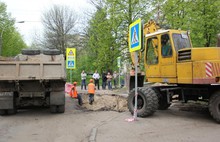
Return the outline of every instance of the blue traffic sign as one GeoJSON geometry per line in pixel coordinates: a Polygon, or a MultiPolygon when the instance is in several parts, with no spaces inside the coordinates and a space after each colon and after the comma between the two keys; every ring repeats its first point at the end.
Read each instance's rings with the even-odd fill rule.
{"type": "Polygon", "coordinates": [[[68,66],[69,68],[74,67],[74,61],[68,61],[68,66]]]}
{"type": "Polygon", "coordinates": [[[141,49],[142,43],[142,28],[141,19],[139,19],[137,20],[131,24],[130,23],[129,30],[129,51],[132,52],[136,51],[141,49]]]}
{"type": "Polygon", "coordinates": [[[131,28],[131,38],[130,36],[131,40],[131,48],[133,48],[137,46],[139,46],[139,43],[140,45],[138,34],[139,36],[139,24],[137,24],[131,28]]]}

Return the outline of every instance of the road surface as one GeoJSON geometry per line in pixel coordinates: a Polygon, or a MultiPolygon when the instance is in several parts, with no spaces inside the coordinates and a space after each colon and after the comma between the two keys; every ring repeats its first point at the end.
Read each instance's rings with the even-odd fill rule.
{"type": "Polygon", "coordinates": [[[49,109],[41,108],[35,108],[19,111],[16,115],[6,116],[0,116],[0,142],[219,142],[220,138],[220,125],[215,123],[210,116],[206,108],[196,107],[187,107],[190,105],[184,105],[178,104],[171,106],[168,110],[162,111],[157,111],[153,116],[146,118],[138,118],[138,121],[130,122],[124,121],[128,118],[132,117],[128,109],[123,112],[109,111],[100,111],[102,110],[94,111],[88,110],[77,105],[77,100],[72,99],[66,94],[66,110],[64,114],[50,114],[49,109]]]}

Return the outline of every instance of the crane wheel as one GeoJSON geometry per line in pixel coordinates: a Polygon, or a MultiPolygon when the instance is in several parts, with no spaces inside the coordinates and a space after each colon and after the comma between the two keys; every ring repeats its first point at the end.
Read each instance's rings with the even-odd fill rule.
{"type": "Polygon", "coordinates": [[[220,94],[219,94],[220,92],[216,92],[218,93],[214,93],[209,100],[209,110],[210,114],[217,123],[220,123],[220,94]]]}
{"type": "MultiPolygon", "coordinates": [[[[152,115],[158,108],[158,97],[156,93],[153,89],[149,87],[150,88],[139,87],[141,88],[137,88],[138,95],[137,102],[137,116],[140,117],[146,117],[152,115]]],[[[135,101],[135,89],[134,89],[129,93],[128,100],[128,108],[132,115],[133,115],[134,111],[135,101]]]]}

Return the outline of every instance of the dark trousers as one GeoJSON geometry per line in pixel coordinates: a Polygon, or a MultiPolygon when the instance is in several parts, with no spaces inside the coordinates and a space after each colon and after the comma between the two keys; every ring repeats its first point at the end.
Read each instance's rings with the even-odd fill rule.
{"type": "Polygon", "coordinates": [[[92,104],[94,101],[94,94],[89,94],[89,104],[92,104]]]}
{"type": "Polygon", "coordinates": [[[99,91],[99,79],[95,79],[95,87],[96,85],[99,91]]]}
{"type": "Polygon", "coordinates": [[[83,89],[83,85],[85,90],[86,90],[86,81],[87,80],[83,79],[81,85],[81,91],[83,89]]]}
{"type": "Polygon", "coordinates": [[[111,81],[107,81],[108,85],[108,89],[111,90],[112,90],[112,85],[111,81]]]}
{"type": "Polygon", "coordinates": [[[115,89],[116,87],[117,89],[117,80],[115,79],[113,79],[115,89]]]}
{"type": "Polygon", "coordinates": [[[81,107],[82,103],[83,103],[81,94],[77,94],[78,103],[81,107]]]}
{"type": "Polygon", "coordinates": [[[102,84],[102,89],[104,89],[105,91],[106,87],[106,81],[103,81],[102,84]]]}

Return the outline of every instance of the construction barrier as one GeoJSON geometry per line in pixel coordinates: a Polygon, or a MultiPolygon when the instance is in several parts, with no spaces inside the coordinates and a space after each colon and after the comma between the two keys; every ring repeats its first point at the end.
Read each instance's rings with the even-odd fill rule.
{"type": "Polygon", "coordinates": [[[70,90],[73,85],[74,84],[68,83],[66,83],[65,86],[65,92],[69,94],[70,90]]]}

